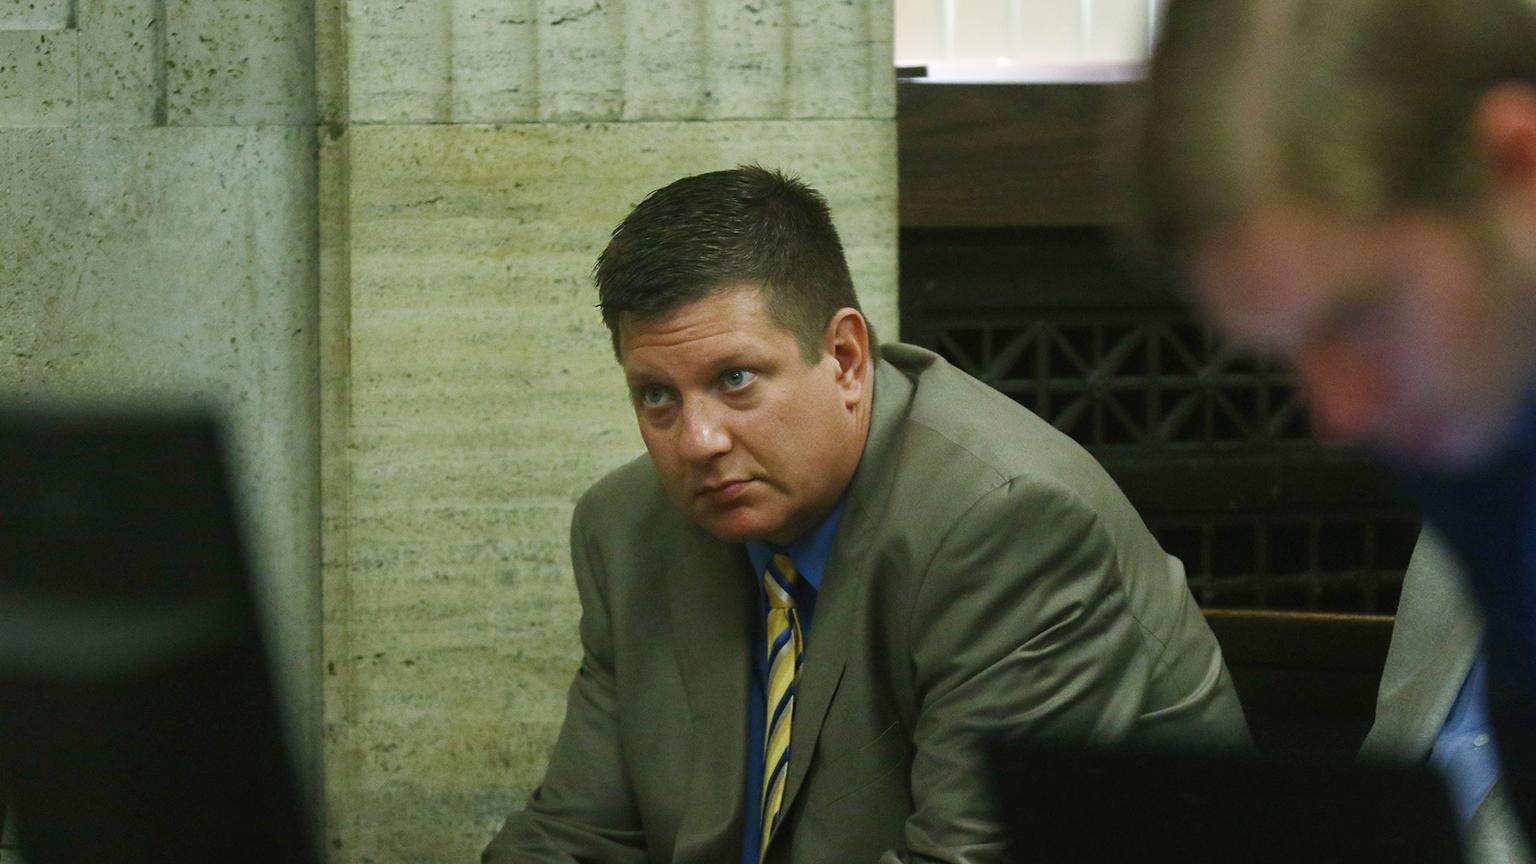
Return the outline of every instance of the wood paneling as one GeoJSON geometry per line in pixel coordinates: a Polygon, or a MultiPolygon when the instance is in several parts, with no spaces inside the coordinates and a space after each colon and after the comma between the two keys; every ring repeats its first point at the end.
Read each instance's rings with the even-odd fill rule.
{"type": "Polygon", "coordinates": [[[1104,178],[1102,159],[1105,122],[1131,85],[1060,85],[930,84],[902,81],[898,86],[898,119],[900,216],[902,227],[981,227],[1101,225],[1114,222],[1117,203],[1104,178]]]}

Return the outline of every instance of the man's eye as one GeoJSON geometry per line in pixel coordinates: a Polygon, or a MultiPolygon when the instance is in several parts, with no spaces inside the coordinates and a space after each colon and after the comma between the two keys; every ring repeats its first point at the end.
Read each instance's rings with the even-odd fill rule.
{"type": "Polygon", "coordinates": [[[721,380],[726,389],[732,390],[741,388],[755,379],[757,373],[749,370],[741,369],[735,369],[727,372],[722,376],[721,380]]]}
{"type": "Polygon", "coordinates": [[[1376,294],[1349,299],[1338,306],[1331,317],[1330,328],[1333,332],[1351,336],[1371,334],[1382,326],[1387,316],[1386,306],[1376,294]]]}
{"type": "Polygon", "coordinates": [[[646,407],[657,407],[666,403],[668,399],[666,388],[656,385],[650,385],[641,389],[638,394],[639,402],[646,407]]]}

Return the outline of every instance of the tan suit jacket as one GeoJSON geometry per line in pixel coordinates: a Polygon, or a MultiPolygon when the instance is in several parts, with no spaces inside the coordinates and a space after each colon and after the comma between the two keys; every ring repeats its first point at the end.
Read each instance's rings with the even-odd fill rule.
{"type": "MultiPolygon", "coordinates": [[[[870,435],[850,490],[816,606],[796,699],[784,818],[765,859],[772,862],[1003,861],[1003,835],[985,790],[988,774],[981,742],[993,738],[1246,744],[1246,727],[1217,644],[1190,595],[1181,564],[1164,553],[1101,467],[1068,438],[1014,403],[923,349],[890,344],[877,368],[870,435]]],[[[739,860],[744,818],[748,678],[757,586],[743,547],[716,541],[681,515],[666,498],[648,459],[640,458],[598,482],[579,502],[571,532],[585,653],[543,784],[485,851],[484,862],[731,862],[739,860]]]]}
{"type": "MultiPolygon", "coordinates": [[[[1464,586],[1460,565],[1442,538],[1427,528],[1421,535],[1406,572],[1391,641],[1378,694],[1375,721],[1360,751],[1362,760],[1423,762],[1427,758],[1462,686],[1482,641],[1482,621],[1464,586]]],[[[1524,864],[1533,860],[1524,843],[1518,822],[1499,780],[1480,804],[1464,834],[1469,858],[1475,864],[1524,864]]]]}

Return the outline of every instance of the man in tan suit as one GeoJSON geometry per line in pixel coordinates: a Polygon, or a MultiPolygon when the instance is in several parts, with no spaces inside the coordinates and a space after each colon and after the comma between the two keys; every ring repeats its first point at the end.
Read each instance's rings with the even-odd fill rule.
{"type": "Polygon", "coordinates": [[[1000,818],[989,798],[985,743],[993,739],[1242,745],[1247,731],[1218,647],[1193,601],[1180,564],[1162,551],[1113,482],[1083,450],[1035,416],[926,351],[897,343],[879,349],[861,312],[825,202],[812,189],[770,171],[742,168],[685,178],[652,194],[618,227],[596,270],[599,293],[648,453],[597,482],[578,503],[571,532],[584,654],[544,782],[485,851],[484,862],[1000,861],[1005,853],[1000,818]]]}

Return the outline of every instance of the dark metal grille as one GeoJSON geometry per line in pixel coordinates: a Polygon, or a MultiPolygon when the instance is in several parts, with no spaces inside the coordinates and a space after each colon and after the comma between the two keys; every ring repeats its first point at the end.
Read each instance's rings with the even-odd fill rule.
{"type": "Polygon", "coordinates": [[[1196,449],[1217,445],[1248,444],[1263,446],[1312,441],[1301,400],[1285,372],[1224,349],[1208,328],[1194,323],[1186,311],[1135,315],[1035,310],[1021,326],[976,326],[964,316],[940,316],[929,322],[936,350],[956,365],[1020,402],[1087,446],[1169,446],[1196,449]]]}
{"type": "Polygon", "coordinates": [[[1363,455],[1323,447],[1313,438],[1300,396],[1286,370],[1228,349],[1177,295],[1114,266],[1099,231],[1050,229],[1021,232],[904,232],[902,242],[902,329],[905,340],[925,345],[1053,423],[1093,452],[1120,484],[1166,549],[1184,562],[1197,601],[1208,607],[1390,613],[1395,609],[1403,572],[1417,534],[1417,519],[1363,455]]]}
{"type": "Polygon", "coordinates": [[[1339,514],[1269,513],[1258,516],[1152,520],[1148,523],[1165,549],[1185,562],[1193,592],[1202,606],[1226,608],[1312,610],[1344,612],[1395,610],[1403,569],[1416,539],[1417,525],[1410,517],[1350,518],[1339,514]]]}

